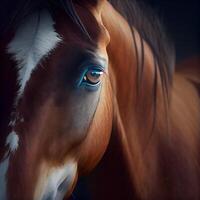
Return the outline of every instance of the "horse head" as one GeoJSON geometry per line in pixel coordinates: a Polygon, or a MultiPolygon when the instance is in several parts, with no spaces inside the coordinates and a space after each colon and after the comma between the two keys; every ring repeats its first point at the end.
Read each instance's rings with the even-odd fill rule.
{"type": "Polygon", "coordinates": [[[76,1],[60,1],[60,3],[51,4],[44,8],[38,9],[28,15],[22,21],[11,38],[6,48],[10,61],[9,65],[17,68],[16,73],[18,85],[8,128],[8,133],[5,141],[5,148],[1,166],[1,185],[3,185],[0,195],[1,199],[35,199],[39,200],[54,199],[61,199],[70,194],[77,180],[78,176],[92,169],[101,158],[108,144],[112,126],[112,91],[110,81],[108,77],[108,63],[107,46],[109,42],[109,34],[102,22],[101,11],[106,1],[80,0],[76,1]]]}

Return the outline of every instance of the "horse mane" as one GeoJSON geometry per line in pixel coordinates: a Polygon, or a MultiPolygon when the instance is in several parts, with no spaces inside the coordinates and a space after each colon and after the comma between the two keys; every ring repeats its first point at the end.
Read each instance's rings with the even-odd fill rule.
{"type": "MultiPolygon", "coordinates": [[[[139,52],[137,45],[135,45],[135,48],[137,56],[138,69],[142,74],[144,65],[144,49],[143,40],[149,45],[151,49],[154,56],[154,60],[155,66],[159,70],[163,87],[167,93],[169,86],[172,81],[172,77],[174,70],[175,62],[174,47],[172,43],[166,34],[166,31],[162,25],[158,17],[155,13],[150,7],[145,4],[141,2],[140,3],[136,0],[131,1],[129,0],[110,0],[110,2],[125,18],[129,24],[130,27],[134,27],[138,32],[140,37],[141,47],[141,57],[138,56],[139,52]]],[[[134,31],[132,28],[133,39],[136,40],[134,31]]]]}
{"type": "Polygon", "coordinates": [[[154,76],[152,92],[152,101],[153,115],[152,128],[149,137],[147,141],[147,147],[155,128],[157,123],[158,91],[158,77],[160,77],[162,90],[163,100],[164,100],[163,105],[164,112],[163,118],[166,122],[166,132],[170,131],[169,130],[169,113],[170,95],[171,87],[173,79],[173,74],[175,70],[175,51],[174,46],[171,40],[166,33],[167,33],[159,18],[152,8],[147,5],[143,2],[135,0],[108,0],[113,6],[127,21],[131,29],[134,42],[135,49],[137,61],[137,77],[136,81],[137,89],[138,96],[139,96],[142,83],[142,79],[144,68],[145,53],[144,42],[146,42],[149,46],[152,52],[153,56],[154,72],[154,76]],[[135,30],[139,33],[140,41],[140,49],[136,43],[136,35],[135,30]]]}

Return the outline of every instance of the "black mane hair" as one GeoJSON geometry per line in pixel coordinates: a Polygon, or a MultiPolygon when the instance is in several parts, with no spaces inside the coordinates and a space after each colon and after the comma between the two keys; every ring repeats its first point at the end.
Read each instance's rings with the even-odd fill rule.
{"type": "Polygon", "coordinates": [[[134,41],[135,45],[134,44],[137,58],[137,69],[138,73],[136,83],[138,96],[140,93],[140,86],[141,84],[144,66],[144,41],[148,44],[152,51],[154,58],[154,84],[152,89],[153,107],[154,110],[153,115],[152,129],[146,146],[147,146],[150,140],[154,130],[157,120],[157,78],[159,73],[161,79],[162,85],[162,91],[164,102],[164,116],[166,120],[166,132],[169,133],[169,114],[170,94],[173,77],[173,75],[175,68],[175,53],[174,46],[170,39],[166,36],[166,31],[162,25],[158,17],[153,10],[141,1],[135,0],[108,0],[115,8],[126,19],[130,27],[134,27],[134,29],[138,31],[140,37],[141,49],[140,51],[136,44],[136,39],[134,30],[131,28],[134,41]]]}
{"type": "MultiPolygon", "coordinates": [[[[110,0],[110,2],[125,18],[128,22],[130,27],[134,27],[135,30],[137,30],[140,36],[141,50],[141,57],[137,56],[138,68],[138,84],[139,86],[144,66],[144,46],[143,41],[145,41],[150,47],[153,53],[154,57],[155,69],[155,73],[160,73],[163,89],[164,95],[165,93],[168,100],[168,95],[172,80],[172,76],[174,71],[175,61],[175,53],[173,44],[167,36],[166,31],[162,25],[158,17],[152,9],[140,1],[134,0],[110,0]]],[[[136,54],[139,55],[138,48],[137,48],[134,30],[132,28],[132,33],[135,44],[136,54]]],[[[156,86],[156,79],[155,84],[156,86]]]]}

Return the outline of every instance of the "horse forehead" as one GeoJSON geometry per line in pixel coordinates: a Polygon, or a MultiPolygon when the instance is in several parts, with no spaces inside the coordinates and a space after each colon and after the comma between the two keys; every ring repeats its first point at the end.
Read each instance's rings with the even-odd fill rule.
{"type": "Polygon", "coordinates": [[[85,33],[76,22],[76,20],[75,16],[69,17],[65,11],[61,10],[54,15],[54,18],[56,22],[55,26],[57,31],[62,37],[64,41],[67,41],[67,43],[74,43],[79,44],[83,47],[84,46],[89,48],[91,47],[102,48],[106,47],[110,40],[110,37],[108,32],[102,21],[101,16],[94,13],[92,9],[87,8],[82,5],[75,5],[76,13],[77,16],[80,20],[85,29],[85,33]]]}
{"type": "MultiPolygon", "coordinates": [[[[61,39],[54,29],[54,22],[50,14],[47,10],[42,10],[42,11],[34,13],[28,17],[24,21],[17,29],[13,37],[7,46],[7,53],[11,56],[11,60],[14,60],[17,70],[17,81],[19,85],[19,90],[16,99],[13,103],[17,106],[18,100],[22,96],[27,83],[31,77],[32,72],[34,71],[42,59],[50,54],[50,53],[57,45],[61,40],[61,39]]],[[[12,119],[9,125],[11,127],[11,131],[8,135],[5,141],[5,149],[6,149],[4,157],[0,162],[0,188],[1,186],[0,195],[0,199],[6,199],[7,173],[9,166],[10,155],[14,154],[20,144],[20,135],[14,131],[15,127],[15,120],[12,119]]]]}
{"type": "Polygon", "coordinates": [[[25,88],[26,84],[30,78],[33,71],[37,67],[41,60],[51,52],[57,45],[61,40],[60,36],[56,32],[54,28],[54,22],[50,14],[47,10],[42,10],[42,11],[34,13],[25,20],[18,28],[16,32],[14,37],[8,45],[7,48],[7,52],[12,55],[12,59],[16,62],[16,66],[18,70],[18,81],[20,88],[18,92],[18,98],[22,95],[25,88]]]}

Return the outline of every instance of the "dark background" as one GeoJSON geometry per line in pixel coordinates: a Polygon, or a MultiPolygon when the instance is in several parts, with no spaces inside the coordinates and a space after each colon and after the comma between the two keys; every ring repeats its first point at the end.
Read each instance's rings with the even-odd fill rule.
{"type": "MultiPolygon", "coordinates": [[[[153,8],[159,17],[162,23],[166,29],[167,33],[173,42],[175,46],[176,50],[176,61],[177,63],[183,60],[196,55],[200,55],[200,8],[199,3],[200,5],[200,0],[192,0],[188,1],[188,0],[184,1],[176,0],[143,0],[146,4],[153,8]]],[[[72,200],[91,200],[86,183],[86,179],[82,178],[79,182],[73,195],[72,200]]],[[[142,0],[137,0],[140,1],[142,0]]]]}
{"type": "Polygon", "coordinates": [[[198,55],[200,52],[200,8],[199,3],[200,5],[200,0],[146,0],[142,0],[151,6],[159,16],[164,25],[167,29],[168,34],[171,38],[175,45],[176,49],[177,61],[179,61],[183,59],[194,55],[198,55]]]}

